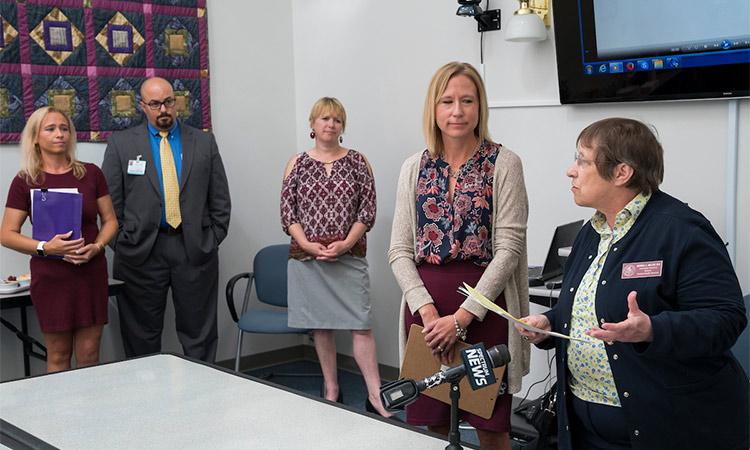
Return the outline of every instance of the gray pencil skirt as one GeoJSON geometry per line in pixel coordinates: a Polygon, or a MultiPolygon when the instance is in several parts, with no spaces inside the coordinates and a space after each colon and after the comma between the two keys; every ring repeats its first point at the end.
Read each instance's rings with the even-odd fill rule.
{"type": "Polygon", "coordinates": [[[324,329],[371,330],[371,312],[370,308],[368,262],[365,258],[348,255],[340,256],[336,262],[323,262],[315,260],[301,261],[294,259],[288,260],[288,325],[295,328],[324,329]]]}

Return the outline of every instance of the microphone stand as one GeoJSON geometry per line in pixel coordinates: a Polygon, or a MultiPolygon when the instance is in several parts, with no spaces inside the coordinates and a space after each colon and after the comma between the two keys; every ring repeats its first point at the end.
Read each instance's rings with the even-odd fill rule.
{"type": "MultiPolygon", "coordinates": [[[[400,409],[416,400],[419,394],[423,391],[445,383],[450,383],[450,394],[451,404],[450,415],[449,444],[444,450],[464,450],[460,443],[460,436],[458,414],[460,394],[459,381],[467,374],[469,362],[464,361],[464,365],[442,370],[431,376],[420,381],[405,379],[394,381],[381,386],[380,395],[386,408],[390,411],[400,409]]],[[[491,360],[489,365],[486,361],[481,364],[493,367],[510,362],[510,356],[505,345],[495,346],[485,353],[482,344],[477,344],[486,357],[480,358],[484,361],[487,356],[491,360]]],[[[476,385],[487,385],[485,376],[485,383],[475,383],[472,378],[472,388],[476,385]]],[[[492,376],[490,385],[496,381],[492,376]]]]}
{"type": "Polygon", "coordinates": [[[460,436],[458,414],[458,406],[460,395],[459,380],[452,380],[450,386],[450,397],[451,401],[450,420],[449,445],[445,447],[445,450],[463,450],[463,448],[460,444],[460,436]]]}

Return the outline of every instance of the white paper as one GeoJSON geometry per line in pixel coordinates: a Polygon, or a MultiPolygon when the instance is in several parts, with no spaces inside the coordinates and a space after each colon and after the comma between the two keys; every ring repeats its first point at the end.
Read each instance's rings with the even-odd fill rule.
{"type": "Polygon", "coordinates": [[[516,324],[522,328],[530,331],[547,335],[564,339],[573,340],[583,342],[589,342],[585,340],[568,336],[563,334],[545,330],[532,326],[516,318],[500,306],[486,298],[486,297],[464,282],[464,287],[459,288],[459,292],[475,300],[490,311],[494,312],[512,323],[516,324]]]}
{"type": "MultiPolygon", "coordinates": [[[[79,193],[78,189],[76,188],[48,188],[47,191],[50,192],[73,193],[79,193]]],[[[31,210],[33,213],[34,209],[33,206],[34,198],[33,191],[40,191],[43,189],[33,189],[30,191],[31,201],[31,210]]]]}

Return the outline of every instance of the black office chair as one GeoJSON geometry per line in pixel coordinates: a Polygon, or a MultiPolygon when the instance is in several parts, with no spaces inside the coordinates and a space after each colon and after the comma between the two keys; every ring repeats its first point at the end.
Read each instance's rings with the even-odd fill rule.
{"type": "Polygon", "coordinates": [[[235,275],[226,284],[226,298],[228,307],[233,320],[237,323],[237,343],[235,361],[235,371],[239,371],[239,366],[243,337],[243,333],[278,334],[306,334],[311,331],[306,329],[291,328],[287,326],[287,264],[289,252],[289,244],[282,244],[268,246],[260,250],[256,255],[253,261],[253,272],[246,272],[235,275]],[[239,317],[234,304],[234,286],[242,278],[248,279],[243,298],[242,308],[239,317]],[[247,309],[251,294],[253,283],[260,302],[280,308],[275,310],[253,308],[247,309]]]}

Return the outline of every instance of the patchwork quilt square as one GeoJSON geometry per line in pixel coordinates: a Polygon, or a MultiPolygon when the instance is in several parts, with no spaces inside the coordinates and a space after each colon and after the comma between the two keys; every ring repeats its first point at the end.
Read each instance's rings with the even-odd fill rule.
{"type": "Polygon", "coordinates": [[[127,1],[82,0],[78,1],[42,0],[3,0],[0,4],[0,143],[18,142],[25,122],[34,110],[42,106],[52,105],[67,112],[75,123],[78,141],[104,141],[114,131],[134,126],[145,120],[140,107],[140,85],[148,77],[159,76],[168,80],[174,88],[178,115],[184,122],[201,129],[211,130],[209,91],[208,38],[205,0],[159,0],[127,1]]]}

